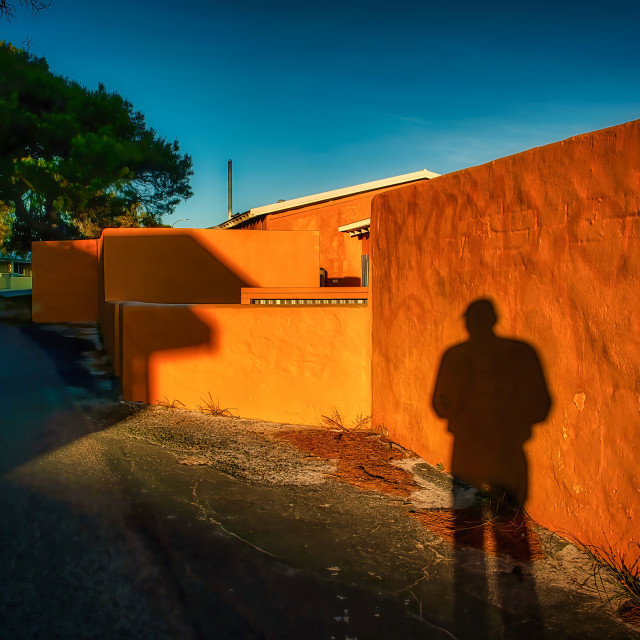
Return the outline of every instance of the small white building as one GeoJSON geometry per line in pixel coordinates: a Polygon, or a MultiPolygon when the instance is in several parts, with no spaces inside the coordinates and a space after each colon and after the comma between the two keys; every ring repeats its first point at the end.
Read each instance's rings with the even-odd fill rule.
{"type": "Polygon", "coordinates": [[[32,276],[31,255],[29,254],[25,257],[21,257],[14,254],[4,253],[0,252],[0,290],[24,290],[32,288],[32,276]]]}

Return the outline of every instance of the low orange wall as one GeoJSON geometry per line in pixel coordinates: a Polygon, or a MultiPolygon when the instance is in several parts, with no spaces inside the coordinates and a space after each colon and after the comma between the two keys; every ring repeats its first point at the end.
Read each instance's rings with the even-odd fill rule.
{"type": "Polygon", "coordinates": [[[266,233],[258,231],[249,231],[239,234],[224,230],[173,229],[108,229],[103,232],[102,258],[104,266],[104,291],[106,300],[164,303],[240,303],[240,288],[247,286],[317,286],[319,281],[318,232],[296,232],[266,233]]]}
{"type": "Polygon", "coordinates": [[[130,303],[122,306],[123,394],[125,399],[153,403],[163,399],[178,400],[193,409],[210,397],[239,416],[299,424],[318,424],[322,415],[330,415],[334,406],[349,424],[359,415],[369,415],[371,406],[370,367],[370,314],[367,306],[303,307],[283,307],[244,305],[151,305],[130,303]]]}
{"type": "Polygon", "coordinates": [[[380,195],[373,200],[372,235],[375,239],[372,260],[373,345],[372,368],[374,425],[384,424],[393,439],[417,451],[432,463],[456,467],[472,481],[482,480],[481,458],[486,455],[494,464],[496,483],[511,472],[521,475],[518,486],[526,488],[528,512],[548,529],[569,531],[585,542],[611,546],[625,553],[629,542],[640,537],[640,303],[640,120],[530,151],[380,195]],[[465,323],[478,330],[486,321],[486,313],[476,306],[472,319],[462,317],[471,302],[491,298],[499,319],[494,333],[507,340],[469,338],[465,323]],[[476,452],[466,460],[454,451],[454,437],[448,428],[476,452]],[[511,432],[527,421],[533,436],[521,447],[527,434],[511,432]],[[550,411],[537,372],[541,371],[551,398],[550,411]],[[436,379],[440,385],[437,416],[432,405],[436,379]],[[455,344],[460,346],[442,361],[445,351],[455,344]],[[505,428],[503,439],[497,438],[496,424],[505,428]]]}
{"type": "Polygon", "coordinates": [[[33,271],[32,312],[34,322],[96,322],[98,317],[98,281],[97,240],[81,240],[74,241],[34,242],[32,246],[32,267],[33,271]]]}

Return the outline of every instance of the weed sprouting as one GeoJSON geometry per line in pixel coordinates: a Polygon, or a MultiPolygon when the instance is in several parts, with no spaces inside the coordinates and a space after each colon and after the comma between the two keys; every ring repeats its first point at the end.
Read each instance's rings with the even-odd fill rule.
{"type": "Polygon", "coordinates": [[[496,487],[485,486],[476,493],[476,499],[483,512],[483,520],[492,520],[499,516],[502,516],[510,511],[517,510],[517,506],[511,498],[507,491],[496,487]]]}
{"type": "Polygon", "coordinates": [[[231,409],[227,408],[221,408],[218,400],[214,401],[212,397],[210,391],[208,394],[208,399],[201,398],[203,404],[197,406],[197,408],[200,412],[209,414],[215,416],[232,417],[231,409]]]}
{"type": "Polygon", "coordinates": [[[339,411],[334,407],[330,416],[322,415],[321,418],[321,423],[325,426],[330,428],[334,428],[347,431],[344,423],[343,418],[339,411]]]}
{"type": "Polygon", "coordinates": [[[345,420],[339,411],[334,406],[331,413],[329,416],[323,415],[321,417],[321,422],[322,426],[347,432],[369,429],[371,424],[371,416],[364,416],[359,413],[350,425],[345,424],[345,420]]]}
{"type": "Polygon", "coordinates": [[[155,404],[159,406],[165,407],[167,409],[171,409],[186,408],[184,404],[179,400],[175,399],[170,401],[166,395],[161,399],[157,400],[155,404]]]}
{"type": "Polygon", "coordinates": [[[603,599],[613,607],[624,621],[634,625],[640,626],[640,542],[632,541],[628,546],[631,550],[636,549],[636,560],[630,561],[624,553],[614,550],[611,545],[603,546],[583,544],[571,536],[573,544],[587,555],[591,563],[596,588],[603,599]]]}
{"type": "Polygon", "coordinates": [[[352,423],[350,431],[367,430],[371,428],[371,416],[363,416],[362,414],[358,414],[352,423]]]}
{"type": "Polygon", "coordinates": [[[494,523],[500,523],[500,526],[507,529],[518,529],[522,527],[528,516],[525,510],[509,492],[501,487],[489,485],[483,485],[482,489],[477,492],[475,497],[476,503],[476,508],[480,513],[480,519],[479,526],[488,525],[494,523]]]}

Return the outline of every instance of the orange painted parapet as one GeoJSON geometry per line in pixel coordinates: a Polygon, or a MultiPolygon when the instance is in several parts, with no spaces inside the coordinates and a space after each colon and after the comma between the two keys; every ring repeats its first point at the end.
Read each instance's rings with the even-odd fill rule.
{"type": "Polygon", "coordinates": [[[476,483],[487,480],[499,485],[515,480],[526,492],[528,513],[547,528],[570,532],[586,543],[609,545],[626,554],[628,541],[640,539],[640,306],[640,120],[578,137],[383,194],[374,199],[372,215],[372,289],[373,327],[372,370],[374,424],[384,424],[393,439],[417,451],[433,464],[442,463],[476,483]],[[498,320],[493,328],[489,310],[480,321],[462,317],[472,302],[486,298],[492,301],[498,320]],[[463,459],[459,444],[473,440],[476,455],[463,459]],[[492,476],[476,462],[485,455],[494,460],[492,476]],[[551,396],[551,411],[543,411],[546,392],[551,396]],[[498,437],[496,424],[504,427],[504,438],[498,437]],[[478,416],[493,416],[486,425],[478,416]],[[496,459],[496,450],[510,450],[496,459]]]}
{"type": "Polygon", "coordinates": [[[194,409],[210,397],[239,416],[300,424],[318,424],[322,415],[329,415],[335,406],[349,425],[359,415],[369,415],[371,404],[370,369],[370,315],[367,305],[327,306],[184,305],[154,305],[130,303],[122,306],[122,386],[125,399],[153,403],[163,399],[177,400],[194,409]]]}
{"type": "Polygon", "coordinates": [[[319,281],[318,232],[292,232],[268,233],[256,231],[239,234],[224,230],[164,229],[107,229],[102,233],[105,300],[129,300],[158,303],[240,303],[240,288],[246,286],[317,286],[319,281]]]}
{"type": "Polygon", "coordinates": [[[361,300],[366,301],[368,298],[368,288],[364,287],[268,287],[264,288],[242,288],[241,293],[241,304],[248,304],[262,300],[303,300],[312,302],[315,300],[361,300]]]}
{"type": "Polygon", "coordinates": [[[32,247],[33,282],[32,312],[34,322],[96,322],[98,317],[98,283],[97,240],[92,240],[69,241],[33,242],[32,247]]]}

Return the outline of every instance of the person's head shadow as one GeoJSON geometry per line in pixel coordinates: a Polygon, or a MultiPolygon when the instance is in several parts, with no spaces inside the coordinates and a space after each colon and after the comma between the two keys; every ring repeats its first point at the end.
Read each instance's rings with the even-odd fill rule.
{"type": "Polygon", "coordinates": [[[493,328],[497,321],[497,316],[492,303],[486,299],[480,299],[471,303],[466,310],[464,314],[465,324],[470,337],[470,341],[479,342],[485,340],[489,340],[496,337],[493,332],[493,328]]]}
{"type": "Polygon", "coordinates": [[[472,301],[463,315],[469,336],[469,340],[450,347],[443,355],[433,394],[433,407],[438,416],[448,420],[448,427],[454,438],[451,468],[453,475],[479,488],[489,488],[505,491],[516,503],[524,504],[528,493],[528,471],[523,445],[531,437],[533,425],[546,419],[551,405],[551,401],[538,355],[532,346],[524,342],[495,335],[494,328],[498,319],[493,303],[488,298],[472,301]]]}

